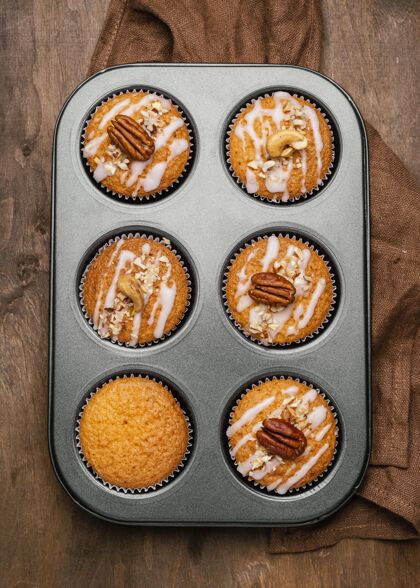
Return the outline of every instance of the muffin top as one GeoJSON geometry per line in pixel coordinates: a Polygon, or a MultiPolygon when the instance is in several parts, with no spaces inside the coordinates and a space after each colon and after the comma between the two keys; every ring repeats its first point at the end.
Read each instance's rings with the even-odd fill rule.
{"type": "Polygon", "coordinates": [[[245,246],[232,263],[228,273],[226,285],[226,297],[230,313],[237,324],[246,334],[267,344],[284,344],[300,340],[315,332],[323,323],[331,307],[333,299],[333,286],[329,270],[323,259],[309,246],[294,238],[271,235],[245,246]]]}
{"type": "Polygon", "coordinates": [[[182,410],[170,392],[160,384],[146,378],[138,376],[114,380],[106,384],[94,394],[83,411],[81,419],[79,436],[82,453],[97,475],[104,481],[125,489],[147,488],[165,480],[177,469],[186,454],[188,443],[188,426],[182,410]]]}
{"type": "Polygon", "coordinates": [[[297,198],[317,188],[325,178],[333,159],[332,135],[329,126],[321,112],[306,100],[292,96],[286,92],[280,91],[265,97],[260,97],[244,108],[237,116],[232,127],[229,140],[229,158],[234,174],[246,188],[248,193],[255,194],[268,199],[285,201],[297,198]]]}
{"type": "Polygon", "coordinates": [[[332,459],[335,451],[337,434],[337,428],[334,416],[326,400],[313,388],[296,380],[273,380],[265,382],[254,387],[243,396],[235,408],[226,433],[229,440],[230,453],[242,475],[271,491],[282,494],[305,485],[314,480],[325,471],[332,459]]]}
{"type": "Polygon", "coordinates": [[[176,182],[183,172],[189,158],[190,150],[190,134],[180,111],[170,100],[151,92],[133,91],[115,96],[100,105],[89,121],[85,131],[83,154],[93,172],[93,178],[114,193],[139,198],[161,192],[176,182]]]}
{"type": "Polygon", "coordinates": [[[92,261],[85,274],[82,297],[84,307],[95,328],[100,336],[133,346],[156,340],[171,332],[179,323],[185,313],[188,303],[188,280],[183,266],[173,251],[162,242],[143,237],[124,237],[106,246],[92,261]]]}

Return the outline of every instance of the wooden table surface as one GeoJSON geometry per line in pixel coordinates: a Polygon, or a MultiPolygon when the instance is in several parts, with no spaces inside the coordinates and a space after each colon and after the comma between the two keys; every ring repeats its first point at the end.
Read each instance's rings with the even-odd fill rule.
{"type": "MultiPolygon", "coordinates": [[[[419,562],[418,544],[369,540],[345,540],[331,548],[295,555],[268,555],[266,530],[251,529],[127,528],[102,522],[81,511],[64,493],[52,473],[47,448],[47,356],[51,142],[55,119],[65,98],[85,76],[109,0],[24,0],[4,1],[1,13],[2,112],[0,224],[0,339],[2,364],[0,418],[0,467],[2,487],[0,533],[0,586],[9,586],[225,586],[334,586],[354,587],[414,586],[415,572],[419,562]]],[[[419,151],[417,80],[419,61],[415,43],[419,28],[420,5],[417,1],[369,0],[323,0],[325,27],[323,71],[350,91],[366,119],[373,123],[413,173],[420,173],[415,167],[419,151]]]]}

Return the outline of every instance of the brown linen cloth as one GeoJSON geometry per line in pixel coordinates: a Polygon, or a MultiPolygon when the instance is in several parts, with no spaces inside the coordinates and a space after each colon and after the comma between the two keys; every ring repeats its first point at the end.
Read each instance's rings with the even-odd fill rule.
{"type": "MultiPolygon", "coordinates": [[[[409,173],[372,127],[368,125],[370,164],[372,234],[373,394],[373,445],[371,463],[359,494],[337,513],[322,523],[306,528],[272,529],[269,551],[281,553],[304,551],[333,544],[346,537],[393,539],[419,538],[420,529],[418,477],[420,468],[419,447],[419,394],[414,394],[420,383],[418,327],[420,323],[420,305],[418,301],[419,265],[416,255],[417,240],[420,236],[420,193],[409,173]]],[[[91,73],[108,66],[131,62],[211,62],[296,64],[316,69],[320,66],[322,22],[318,0],[269,0],[257,2],[248,0],[113,0],[92,60],[91,73]]]]}

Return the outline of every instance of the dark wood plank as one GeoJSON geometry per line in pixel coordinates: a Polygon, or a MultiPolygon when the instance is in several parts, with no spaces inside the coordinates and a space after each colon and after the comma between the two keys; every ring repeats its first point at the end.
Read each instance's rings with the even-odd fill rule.
{"type": "MultiPolygon", "coordinates": [[[[2,3],[0,48],[3,67],[1,166],[3,190],[0,199],[0,332],[2,365],[0,427],[0,462],[2,489],[0,535],[0,585],[9,586],[217,586],[292,586],[353,587],[414,586],[418,547],[411,543],[347,540],[334,547],[306,554],[274,556],[267,554],[267,530],[242,529],[192,529],[126,528],[104,523],[82,512],[68,499],[56,481],[50,467],[46,439],[47,393],[47,326],[50,182],[50,154],[54,121],[66,96],[84,77],[109,2],[101,0],[21,1],[2,3]]],[[[325,30],[324,71],[348,89],[360,105],[363,114],[375,124],[413,172],[419,146],[415,115],[416,98],[413,73],[419,66],[414,47],[420,12],[415,2],[324,0],[325,30]]]]}
{"type": "Polygon", "coordinates": [[[420,146],[418,98],[419,68],[420,3],[415,0],[383,0],[379,2],[371,0],[323,0],[324,30],[324,45],[322,70],[345,88],[355,100],[365,119],[371,122],[413,175],[420,181],[420,170],[418,164],[418,154],[420,146]]]}

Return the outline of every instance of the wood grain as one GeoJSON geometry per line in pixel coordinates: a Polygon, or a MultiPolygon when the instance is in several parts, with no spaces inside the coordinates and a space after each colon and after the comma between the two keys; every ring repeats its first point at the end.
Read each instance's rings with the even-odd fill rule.
{"type": "Polygon", "coordinates": [[[420,145],[418,96],[419,88],[419,67],[420,3],[416,0],[356,0],[323,0],[324,32],[322,71],[343,86],[355,100],[364,118],[373,124],[387,143],[401,159],[412,174],[420,181],[420,169],[418,165],[418,156],[420,145]]]}
{"type": "MultiPolygon", "coordinates": [[[[305,554],[272,556],[267,553],[267,531],[254,529],[187,529],[127,528],[104,523],[84,513],[68,499],[55,479],[49,461],[46,433],[47,407],[47,336],[51,142],[55,119],[67,95],[83,79],[109,2],[100,0],[35,1],[2,2],[1,20],[2,112],[0,227],[0,338],[2,364],[0,426],[0,465],[2,488],[0,534],[0,585],[5,586],[210,586],[292,586],[353,587],[414,586],[419,547],[412,543],[346,540],[331,548],[305,554]]],[[[415,83],[419,60],[415,50],[420,14],[419,4],[414,1],[371,0],[324,0],[325,34],[324,71],[350,91],[367,119],[372,121],[412,172],[419,174],[415,167],[419,146],[416,115],[417,93],[415,83]]]]}

